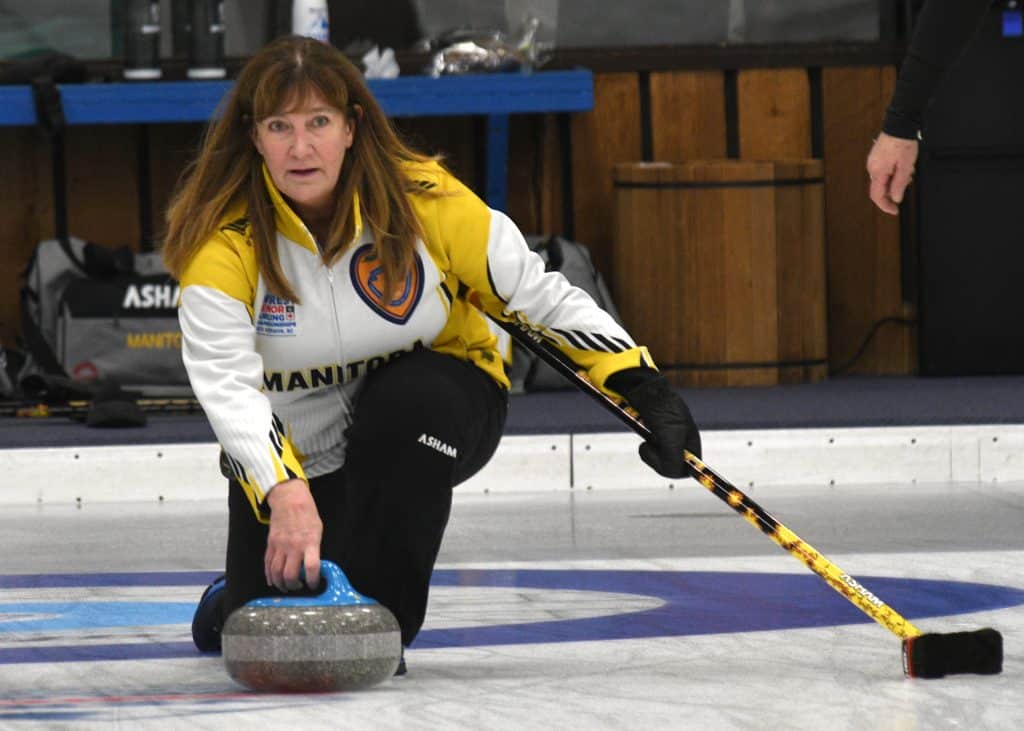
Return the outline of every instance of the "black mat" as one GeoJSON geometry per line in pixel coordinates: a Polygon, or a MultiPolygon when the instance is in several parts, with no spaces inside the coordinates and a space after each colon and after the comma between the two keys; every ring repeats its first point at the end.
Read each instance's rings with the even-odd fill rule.
{"type": "MultiPolygon", "coordinates": [[[[1024,376],[930,379],[897,377],[835,379],[819,383],[768,387],[692,389],[681,391],[702,430],[997,424],[1024,423],[1024,376]]],[[[64,418],[30,419],[0,418],[0,448],[213,442],[214,436],[203,415],[150,415],[147,427],[123,429],[92,429],[64,418]]],[[[512,396],[506,434],[585,433],[625,430],[624,426],[588,398],[573,390],[512,396]]]]}

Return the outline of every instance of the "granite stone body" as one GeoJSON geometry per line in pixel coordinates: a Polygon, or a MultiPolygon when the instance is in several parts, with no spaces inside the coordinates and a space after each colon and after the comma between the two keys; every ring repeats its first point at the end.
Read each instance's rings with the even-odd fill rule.
{"type": "MultiPolygon", "coordinates": [[[[251,602],[233,612],[229,617],[222,632],[222,650],[227,671],[234,680],[253,690],[269,692],[325,692],[355,690],[372,686],[393,676],[402,654],[400,627],[393,614],[383,606],[357,595],[359,603],[340,603],[351,601],[346,598],[330,597],[327,592],[319,597],[300,599],[281,598],[251,602]]],[[[325,573],[329,583],[340,581],[337,576],[325,573]]]]}

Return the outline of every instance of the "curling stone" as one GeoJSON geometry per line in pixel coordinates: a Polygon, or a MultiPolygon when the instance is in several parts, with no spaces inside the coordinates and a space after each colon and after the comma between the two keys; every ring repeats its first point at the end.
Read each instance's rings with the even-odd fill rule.
{"type": "Polygon", "coordinates": [[[321,561],[321,576],[326,584],[325,592],[313,597],[276,597],[255,599],[236,610],[228,617],[222,632],[222,651],[227,671],[234,680],[253,690],[267,692],[324,692],[353,690],[370,687],[393,676],[402,654],[400,627],[393,614],[379,603],[356,592],[341,569],[330,561],[321,561]]]}

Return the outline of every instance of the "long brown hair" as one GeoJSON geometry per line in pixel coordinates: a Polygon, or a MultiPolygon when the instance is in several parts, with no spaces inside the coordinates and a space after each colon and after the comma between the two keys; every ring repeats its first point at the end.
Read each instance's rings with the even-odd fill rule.
{"type": "Polygon", "coordinates": [[[433,160],[404,145],[366,85],[360,71],[341,52],[326,43],[298,36],[287,36],[267,44],[246,63],[223,103],[220,114],[207,128],[197,158],[185,169],[167,212],[167,231],[162,254],[169,272],[179,279],[192,257],[216,231],[231,205],[245,199],[259,268],[271,293],[298,303],[299,298],[284,275],[278,258],[273,207],[262,174],[262,160],[252,140],[253,125],[269,116],[298,107],[314,93],[343,112],[356,129],[352,146],[346,153],[336,189],[335,204],[322,257],[329,264],[339,257],[354,235],[353,197],[358,192],[364,224],[371,230],[384,276],[385,293],[404,280],[412,266],[416,237],[423,233],[406,194],[423,194],[423,189],[413,184],[402,171],[402,163],[433,160]]]}

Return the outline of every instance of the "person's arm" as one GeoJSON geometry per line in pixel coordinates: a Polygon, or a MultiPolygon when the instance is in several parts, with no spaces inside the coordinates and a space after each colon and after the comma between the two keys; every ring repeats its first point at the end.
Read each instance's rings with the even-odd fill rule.
{"type": "Polygon", "coordinates": [[[454,274],[471,289],[470,301],[489,314],[501,320],[523,322],[544,336],[578,366],[584,369],[593,384],[616,398],[624,398],[639,414],[654,436],[651,442],[641,445],[640,454],[644,461],[662,475],[674,479],[690,475],[682,455],[684,449],[701,456],[700,434],[687,406],[658,371],[646,347],[636,344],[631,336],[583,290],[574,286],[559,272],[547,272],[541,258],[530,250],[517,226],[505,214],[491,209],[454,178],[447,177],[441,184],[451,195],[437,199],[439,229],[447,246],[454,274]]]}
{"type": "Polygon", "coordinates": [[[182,333],[182,355],[194,393],[204,410],[235,477],[244,490],[259,520],[270,525],[265,561],[267,583],[283,590],[300,588],[299,569],[305,564],[309,586],[315,586],[319,579],[319,549],[322,526],[305,477],[282,422],[273,414],[268,398],[262,390],[264,363],[256,350],[252,308],[254,278],[250,271],[256,263],[245,261],[232,240],[225,235],[217,235],[202,248],[183,273],[179,317],[182,333]]]}
{"type": "Polygon", "coordinates": [[[868,157],[867,167],[870,180],[870,197],[881,210],[895,215],[912,178],[918,154],[918,138],[925,110],[944,74],[969,43],[990,7],[990,0],[928,0],[920,14],[879,134],[868,157]]]}
{"type": "Polygon", "coordinates": [[[888,135],[903,139],[916,139],[921,128],[924,112],[944,74],[959,56],[977,31],[991,4],[991,0],[928,0],[919,14],[909,48],[901,67],[894,91],[881,128],[888,135]]]}

